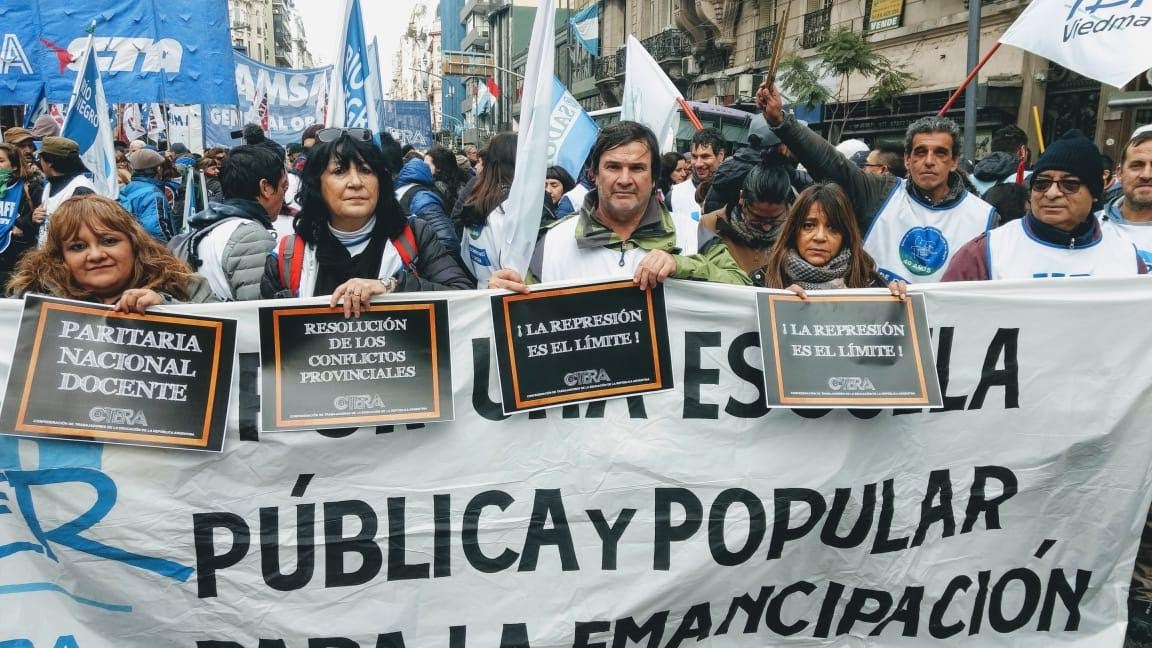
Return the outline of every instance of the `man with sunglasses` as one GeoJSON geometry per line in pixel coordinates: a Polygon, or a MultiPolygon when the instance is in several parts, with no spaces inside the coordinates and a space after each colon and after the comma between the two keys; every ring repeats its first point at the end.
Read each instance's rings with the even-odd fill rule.
{"type": "Polygon", "coordinates": [[[1127,276],[1147,273],[1147,268],[1130,241],[1113,228],[1102,228],[1092,209],[1093,203],[1103,192],[1103,168],[1098,148],[1075,128],[1053,143],[1035,164],[1031,181],[1029,212],[1021,219],[1012,221],[972,240],[958,250],[943,277],[943,281],[968,281],[1079,276],[1127,276]]]}

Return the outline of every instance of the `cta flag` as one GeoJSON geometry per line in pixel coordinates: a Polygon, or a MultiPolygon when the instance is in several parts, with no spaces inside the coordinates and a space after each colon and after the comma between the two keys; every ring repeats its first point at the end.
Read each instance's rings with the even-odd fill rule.
{"type": "Polygon", "coordinates": [[[635,36],[629,35],[626,46],[625,80],[622,99],[621,119],[635,121],[646,125],[655,133],[661,152],[673,151],[679,120],[678,108],[684,97],[635,36]]]}
{"type": "Polygon", "coordinates": [[[341,127],[376,128],[379,122],[371,95],[369,75],[376,66],[369,63],[368,54],[359,0],[347,0],[341,51],[337,63],[337,83],[332,109],[328,111],[328,125],[341,127]]]}
{"type": "Polygon", "coordinates": [[[117,198],[118,192],[113,131],[108,117],[109,112],[96,62],[93,45],[93,38],[90,34],[87,47],[84,52],[72,94],[72,100],[67,113],[61,135],[77,142],[81,158],[93,176],[93,181],[98,194],[111,198],[117,198]]]}
{"type": "Polygon", "coordinates": [[[1143,0],[1115,0],[1108,2],[1097,0],[1033,0],[1002,36],[1000,42],[1031,52],[1087,77],[1121,88],[1142,72],[1152,67],[1152,47],[1147,46],[1152,34],[1152,12],[1143,0]]]}
{"type": "Polygon", "coordinates": [[[578,43],[594,57],[599,57],[599,2],[595,2],[579,12],[570,19],[570,23],[573,29],[573,33],[578,43]]]}
{"type": "Polygon", "coordinates": [[[527,59],[517,143],[514,177],[505,208],[506,213],[515,214],[514,225],[504,234],[505,252],[502,256],[503,267],[513,269],[525,276],[535,246],[543,205],[549,144],[550,119],[553,109],[555,37],[554,22],[554,0],[542,0],[537,8],[527,59]]]}
{"type": "Polygon", "coordinates": [[[553,102],[549,120],[548,165],[562,166],[573,178],[579,178],[583,164],[597,137],[599,129],[592,119],[559,79],[553,77],[553,102]]]}

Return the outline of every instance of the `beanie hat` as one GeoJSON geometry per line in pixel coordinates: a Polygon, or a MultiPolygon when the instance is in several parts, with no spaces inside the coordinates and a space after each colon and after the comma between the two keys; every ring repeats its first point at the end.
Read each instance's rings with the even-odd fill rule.
{"type": "Polygon", "coordinates": [[[1051,143],[1046,150],[1039,158],[1033,168],[1033,178],[1041,172],[1052,170],[1064,171],[1077,177],[1082,181],[1094,198],[1100,197],[1103,191],[1103,164],[1098,148],[1079,129],[1073,129],[1068,131],[1060,138],[1051,143]]]}
{"type": "Polygon", "coordinates": [[[27,129],[19,127],[11,127],[4,131],[3,138],[5,142],[14,145],[25,141],[34,139],[32,132],[27,129]]]}
{"type": "Polygon", "coordinates": [[[127,154],[127,158],[133,171],[140,171],[154,168],[160,166],[165,160],[164,156],[157,152],[146,148],[143,148],[127,154]]]}
{"type": "Polygon", "coordinates": [[[40,150],[41,153],[45,153],[63,158],[79,154],[79,150],[77,142],[64,137],[54,136],[44,137],[40,150]]]}
{"type": "Polygon", "coordinates": [[[173,153],[179,155],[186,155],[190,153],[190,151],[186,145],[179,142],[170,144],[169,150],[173,153]]]}

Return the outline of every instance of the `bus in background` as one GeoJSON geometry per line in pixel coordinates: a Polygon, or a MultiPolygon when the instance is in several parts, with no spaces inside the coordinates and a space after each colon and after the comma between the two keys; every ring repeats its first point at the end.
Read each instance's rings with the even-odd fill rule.
{"type": "MultiPolygon", "coordinates": [[[[716,129],[720,131],[729,145],[730,153],[746,145],[751,120],[754,114],[741,110],[697,101],[688,101],[703,127],[716,129]]],[[[676,137],[676,152],[689,152],[691,139],[696,130],[682,109],[678,109],[680,116],[676,137]]],[[[600,128],[620,120],[621,107],[616,107],[589,112],[589,114],[600,128]]]]}

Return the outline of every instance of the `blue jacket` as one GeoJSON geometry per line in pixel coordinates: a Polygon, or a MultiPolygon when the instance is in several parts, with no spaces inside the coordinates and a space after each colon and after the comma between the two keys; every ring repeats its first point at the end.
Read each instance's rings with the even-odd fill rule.
{"type": "Polygon", "coordinates": [[[406,163],[397,176],[394,185],[398,201],[403,194],[400,190],[411,184],[420,184],[425,186],[414,190],[409,207],[410,221],[423,220],[432,227],[437,237],[447,250],[454,252],[460,250],[460,241],[445,210],[441,196],[432,188],[434,181],[430,168],[424,160],[414,159],[406,163]]]}
{"type": "Polygon", "coordinates": [[[169,205],[160,181],[153,178],[134,176],[131,182],[122,189],[119,195],[119,201],[124,208],[131,213],[150,234],[161,242],[167,242],[173,234],[171,207],[169,205]]]}

